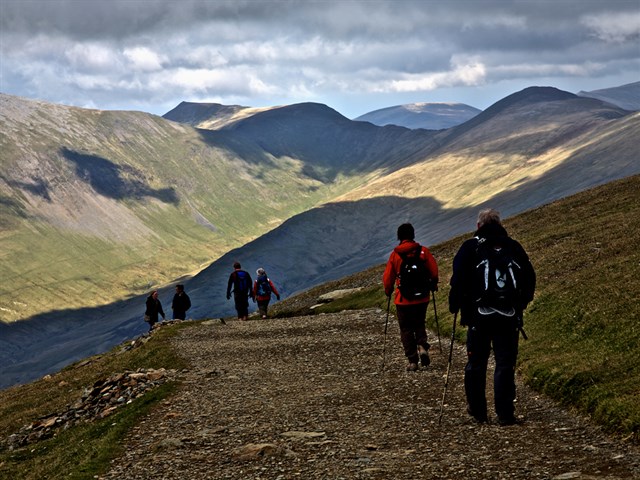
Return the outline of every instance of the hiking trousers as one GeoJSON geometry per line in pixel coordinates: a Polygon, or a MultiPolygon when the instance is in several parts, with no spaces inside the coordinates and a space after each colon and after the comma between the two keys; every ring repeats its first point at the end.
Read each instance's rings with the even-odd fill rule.
{"type": "Polygon", "coordinates": [[[424,303],[408,305],[396,305],[396,310],[399,324],[401,339],[405,355],[410,363],[418,363],[419,356],[417,350],[419,344],[428,350],[430,346],[427,340],[427,334],[425,324],[428,302],[424,303]]]}
{"type": "Polygon", "coordinates": [[[270,298],[265,300],[257,300],[257,302],[259,313],[261,317],[265,317],[267,316],[268,306],[270,302],[270,298]]]}
{"type": "Polygon", "coordinates": [[[495,411],[500,419],[508,419],[513,418],[515,410],[514,402],[516,397],[515,372],[518,350],[519,331],[516,317],[505,317],[496,313],[477,318],[467,332],[467,353],[468,361],[465,368],[464,386],[469,409],[471,414],[477,418],[487,418],[486,382],[488,362],[492,347],[495,359],[494,384],[494,395],[495,411]]]}
{"type": "Polygon", "coordinates": [[[234,300],[235,306],[237,313],[238,318],[242,318],[248,316],[248,307],[249,305],[248,300],[248,296],[244,295],[234,295],[234,300]]]}

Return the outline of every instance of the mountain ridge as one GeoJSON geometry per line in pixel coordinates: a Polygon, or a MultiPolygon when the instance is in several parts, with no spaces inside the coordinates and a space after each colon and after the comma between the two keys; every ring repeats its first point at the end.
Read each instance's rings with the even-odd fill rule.
{"type": "Polygon", "coordinates": [[[372,111],[353,119],[355,121],[366,121],[379,126],[394,125],[414,129],[420,128],[431,130],[439,130],[449,128],[464,123],[482,111],[463,103],[423,102],[388,107],[372,111]]]}
{"type": "MultiPolygon", "coordinates": [[[[79,185],[96,198],[107,198],[99,193],[105,167],[117,185],[129,185],[125,193],[135,193],[137,188],[150,188],[162,196],[162,188],[172,188],[179,201],[176,208],[171,195],[137,204],[135,198],[112,199],[114,208],[138,208],[156,233],[163,257],[170,255],[179,263],[185,249],[193,248],[193,232],[198,232],[204,245],[211,242],[211,235],[222,241],[219,255],[205,258],[194,276],[181,279],[194,301],[193,316],[221,316],[233,314],[233,306],[223,296],[232,262],[239,259],[249,270],[265,266],[284,297],[312,286],[314,282],[333,279],[381,261],[395,238],[395,224],[411,220],[425,245],[442,240],[465,230],[481,206],[491,205],[509,216],[586,188],[640,172],[637,141],[640,127],[640,116],[593,99],[581,99],[564,92],[531,90],[464,125],[440,132],[414,131],[399,127],[381,127],[346,119],[328,107],[310,106],[322,115],[308,121],[313,124],[328,114],[331,120],[320,124],[309,144],[303,144],[297,119],[286,133],[299,143],[270,145],[282,125],[263,130],[275,116],[282,123],[287,109],[259,113],[223,130],[196,129],[157,117],[137,116],[161,135],[137,140],[131,123],[123,122],[120,114],[64,110],[70,115],[86,115],[85,124],[96,116],[104,129],[98,139],[85,143],[64,142],[67,151],[58,149],[42,166],[52,169],[61,161],[65,171],[53,183],[38,175],[13,179],[5,168],[7,158],[3,147],[2,200],[28,206],[35,194],[41,205],[79,185]],[[340,156],[356,155],[354,163],[346,169],[328,153],[338,145],[348,148],[352,138],[360,139],[357,147],[340,156]],[[180,175],[181,155],[186,155],[194,169],[191,176],[180,175]],[[254,188],[264,194],[264,208],[258,211],[252,204],[254,188]],[[279,195],[282,215],[264,216],[273,206],[273,194],[279,195]],[[247,188],[253,195],[238,209],[236,193],[247,188]],[[286,210],[288,200],[305,194],[305,204],[286,210]],[[146,167],[144,151],[160,152],[146,167]],[[122,152],[136,152],[138,162],[121,158],[122,152]],[[179,207],[190,213],[189,222],[175,214],[179,207]],[[177,229],[181,242],[167,248],[177,229]],[[159,137],[165,141],[163,154],[155,142],[159,137]],[[185,196],[185,191],[201,189],[200,195],[185,196]],[[189,226],[194,218],[210,225],[189,226]],[[176,147],[172,131],[182,132],[176,147]],[[310,147],[333,141],[327,149],[310,147]],[[212,192],[220,194],[213,203],[210,197],[212,192]],[[536,101],[523,101],[530,93],[536,101]],[[265,189],[267,180],[275,190],[265,189]],[[147,178],[141,187],[135,181],[147,178]],[[19,190],[21,196],[6,195],[19,190]],[[340,131],[345,125],[354,131],[340,131]],[[163,174],[171,171],[170,181],[163,174]]],[[[66,305],[33,316],[6,338],[7,351],[16,352],[9,377],[43,364],[59,366],[69,361],[72,343],[79,353],[99,350],[141,333],[144,327],[140,319],[144,296],[126,285],[131,297],[97,308],[86,304],[66,305]],[[25,354],[31,356],[29,368],[21,366],[25,354]],[[84,346],[78,345],[77,335],[87,337],[84,346]]],[[[88,238],[63,236],[50,225],[38,224],[42,237],[55,239],[54,256],[64,259],[60,268],[76,273],[78,266],[68,254],[72,247],[90,253],[88,238]]],[[[144,282],[147,270],[158,267],[155,248],[132,272],[144,282]]],[[[107,254],[86,255],[82,259],[96,272],[114,262],[107,254]]],[[[3,121],[2,146],[6,146],[13,132],[3,121]]],[[[52,287],[78,297],[78,291],[53,281],[52,287]]],[[[19,300],[18,291],[3,291],[3,299],[19,300]]],[[[47,142],[47,137],[30,134],[23,140],[47,142]]],[[[170,285],[160,290],[163,300],[172,294],[170,285]]],[[[136,291],[147,291],[156,285],[141,283],[136,291]]],[[[26,220],[17,214],[8,220],[19,223],[26,220]]],[[[297,105],[294,110],[306,112],[309,105],[297,105]]],[[[29,241],[27,233],[12,240],[29,241]]],[[[67,121],[68,129],[81,127],[67,121]]],[[[19,142],[8,146],[18,151],[19,142]]],[[[117,255],[127,253],[117,247],[117,255]]]]}

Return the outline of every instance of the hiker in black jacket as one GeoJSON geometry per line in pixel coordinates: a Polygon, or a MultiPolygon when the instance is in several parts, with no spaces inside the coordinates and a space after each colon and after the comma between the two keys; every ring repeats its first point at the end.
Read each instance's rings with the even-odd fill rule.
{"type": "Polygon", "coordinates": [[[184,290],[184,285],[178,283],[175,288],[176,292],[174,296],[172,301],[173,319],[185,320],[187,311],[191,306],[191,302],[189,297],[184,290]]]}
{"type": "Polygon", "coordinates": [[[523,312],[533,298],[536,282],[535,272],[526,252],[518,242],[510,238],[500,219],[499,213],[491,208],[479,212],[476,235],[463,243],[453,260],[453,274],[450,282],[449,309],[452,314],[460,313],[460,324],[468,327],[466,348],[468,357],[464,379],[468,413],[479,423],[487,422],[486,379],[488,361],[492,347],[495,355],[494,387],[495,407],[499,425],[508,425],[516,423],[514,402],[516,396],[515,371],[523,312]]]}
{"type": "Polygon", "coordinates": [[[158,290],[153,290],[146,300],[146,308],[145,312],[144,319],[149,325],[150,332],[158,321],[159,315],[161,315],[163,320],[165,319],[165,314],[162,307],[161,303],[158,297],[158,290]]]}
{"type": "Polygon", "coordinates": [[[226,296],[228,301],[231,297],[232,287],[233,290],[235,306],[237,313],[238,319],[245,321],[248,320],[248,297],[255,301],[252,286],[252,280],[248,272],[241,269],[241,264],[238,262],[234,262],[234,271],[230,274],[227,287],[226,296]]]}

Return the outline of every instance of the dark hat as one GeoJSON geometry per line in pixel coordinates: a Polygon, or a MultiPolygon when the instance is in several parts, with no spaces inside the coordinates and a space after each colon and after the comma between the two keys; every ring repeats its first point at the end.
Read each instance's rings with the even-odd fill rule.
{"type": "Polygon", "coordinates": [[[406,223],[398,226],[397,234],[398,240],[413,240],[415,236],[414,228],[411,223],[406,223]]]}

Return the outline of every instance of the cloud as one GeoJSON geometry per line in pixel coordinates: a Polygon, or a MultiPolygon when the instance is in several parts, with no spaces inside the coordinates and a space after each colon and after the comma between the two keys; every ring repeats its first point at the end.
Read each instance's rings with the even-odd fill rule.
{"type": "Polygon", "coordinates": [[[162,65],[167,62],[167,56],[159,54],[147,47],[139,46],[131,48],[124,48],[123,55],[128,61],[128,67],[135,71],[148,72],[157,71],[162,69],[162,65]]]}
{"type": "MultiPolygon", "coordinates": [[[[215,98],[218,102],[260,106],[305,101],[337,101],[348,107],[351,98],[363,105],[367,95],[371,105],[407,103],[433,98],[437,101],[451,101],[499,81],[529,86],[541,79],[575,85],[575,91],[588,89],[583,81],[603,76],[619,85],[637,80],[640,67],[639,41],[640,17],[637,0],[566,0],[546,3],[543,9],[538,2],[513,0],[374,0],[327,0],[319,1],[260,0],[1,0],[0,20],[1,90],[6,93],[108,109],[132,106],[156,113],[183,100],[198,101],[215,98]]],[[[474,106],[485,105],[493,99],[479,96],[474,106]]],[[[597,85],[604,89],[615,84],[597,85]]]]}
{"type": "Polygon", "coordinates": [[[609,13],[597,16],[593,15],[584,16],[580,21],[592,31],[594,36],[603,41],[609,43],[620,43],[628,41],[635,42],[637,48],[640,40],[640,6],[636,3],[638,10],[635,12],[613,13],[609,13]]]}
{"type": "Polygon", "coordinates": [[[404,79],[391,82],[390,88],[392,91],[405,92],[413,92],[433,90],[442,87],[463,86],[471,86],[483,84],[487,76],[486,66],[478,59],[453,58],[452,61],[452,67],[449,71],[434,73],[426,75],[415,74],[413,75],[405,75],[404,79]]]}
{"type": "Polygon", "coordinates": [[[79,72],[96,71],[109,71],[119,64],[119,59],[117,53],[108,46],[96,43],[72,44],[65,52],[65,56],[68,61],[68,68],[72,69],[79,72]]]}

